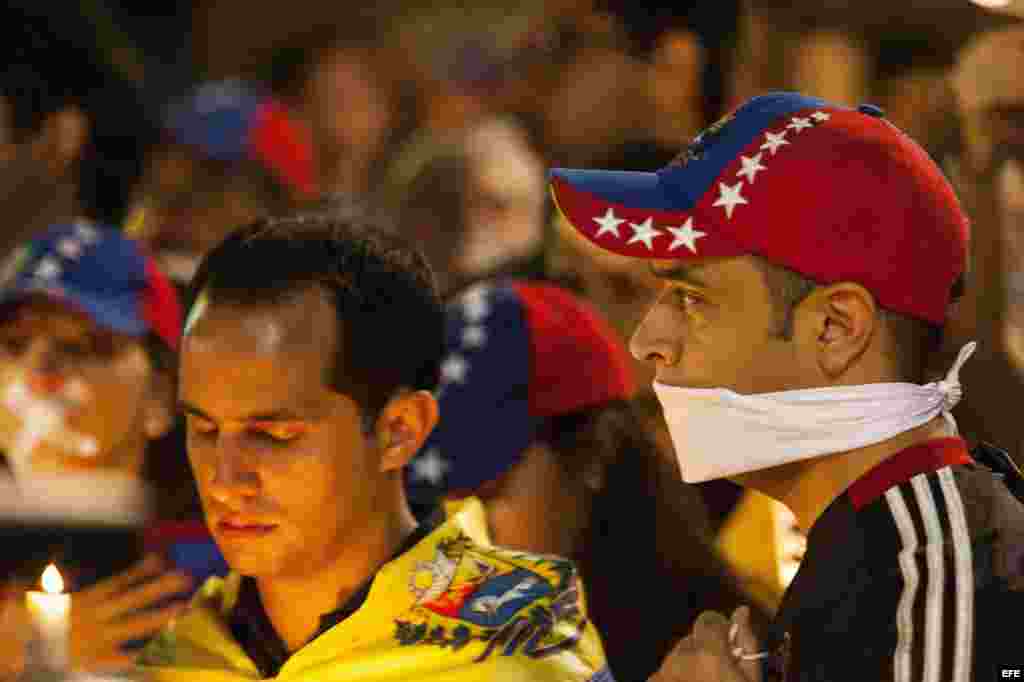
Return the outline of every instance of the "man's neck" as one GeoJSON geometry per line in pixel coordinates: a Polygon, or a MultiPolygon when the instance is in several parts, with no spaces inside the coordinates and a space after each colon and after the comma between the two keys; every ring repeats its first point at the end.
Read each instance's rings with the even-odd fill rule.
{"type": "Polygon", "coordinates": [[[794,514],[801,529],[807,533],[829,505],[861,477],[885,460],[906,449],[929,440],[950,435],[948,427],[940,416],[930,422],[885,441],[858,449],[787,465],[750,475],[739,481],[746,487],[754,488],[786,505],[794,514]]]}
{"type": "Polygon", "coordinates": [[[314,636],[320,625],[321,616],[336,609],[351,597],[381,566],[389,561],[416,526],[416,521],[407,509],[400,513],[394,514],[352,534],[359,542],[358,551],[341,551],[333,561],[315,571],[285,576],[257,577],[256,581],[263,607],[273,627],[291,652],[298,650],[314,636]]]}

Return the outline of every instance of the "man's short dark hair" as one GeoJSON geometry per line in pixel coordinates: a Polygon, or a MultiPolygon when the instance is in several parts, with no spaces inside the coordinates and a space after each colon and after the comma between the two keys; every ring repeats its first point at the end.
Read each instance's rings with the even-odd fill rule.
{"type": "Polygon", "coordinates": [[[16,0],[5,5],[0,11],[0,105],[4,107],[12,143],[23,144],[32,141],[46,128],[47,121],[62,111],[77,110],[88,122],[88,137],[73,164],[67,169],[76,186],[78,207],[83,217],[117,226],[124,220],[128,208],[126,201],[143,170],[145,149],[158,139],[159,129],[150,105],[135,83],[122,76],[107,58],[101,45],[93,40],[94,31],[90,22],[54,3],[23,2],[16,0]]]}
{"type": "MultiPolygon", "coordinates": [[[[939,349],[943,338],[942,327],[916,318],[879,307],[879,315],[894,337],[896,351],[895,366],[903,381],[921,383],[924,379],[930,355],[939,349]]],[[[795,308],[820,284],[794,271],[759,258],[754,258],[760,268],[777,314],[774,335],[787,340],[792,339],[795,308]]],[[[955,282],[952,298],[957,298],[962,294],[963,280],[955,282]]]]}
{"type": "Polygon", "coordinates": [[[0,49],[0,94],[5,98],[11,130],[15,142],[23,142],[37,134],[48,117],[68,107],[82,105],[91,90],[100,87],[102,82],[100,70],[89,51],[73,44],[44,12],[12,5],[5,8],[0,16],[3,25],[0,34],[4,44],[0,49]]]}
{"type": "Polygon", "coordinates": [[[351,397],[362,408],[364,418],[372,420],[399,389],[435,390],[444,349],[444,313],[428,263],[422,253],[369,216],[351,207],[262,220],[237,229],[204,257],[190,285],[188,298],[190,305],[203,292],[211,303],[246,305],[285,303],[313,287],[320,287],[328,294],[336,313],[337,343],[325,380],[332,389],[351,397]]]}

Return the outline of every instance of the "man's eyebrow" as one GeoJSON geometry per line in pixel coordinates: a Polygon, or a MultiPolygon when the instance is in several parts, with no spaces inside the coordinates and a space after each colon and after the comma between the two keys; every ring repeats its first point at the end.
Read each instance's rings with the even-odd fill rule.
{"type": "Polygon", "coordinates": [[[177,403],[178,411],[185,414],[197,416],[204,419],[210,420],[209,416],[197,407],[192,405],[186,401],[180,400],[177,403]]]}
{"type": "MultiPolygon", "coordinates": [[[[302,421],[306,418],[291,410],[287,409],[280,409],[267,412],[254,413],[243,417],[241,421],[280,422],[302,421]]],[[[178,408],[181,412],[193,415],[209,421],[215,421],[196,406],[192,405],[186,401],[178,401],[178,408]]]]}
{"type": "Polygon", "coordinates": [[[649,267],[650,272],[657,278],[681,282],[699,287],[705,288],[709,287],[708,283],[697,274],[693,266],[685,266],[679,265],[666,268],[659,268],[654,264],[650,262],[649,267]]]}
{"type": "Polygon", "coordinates": [[[250,414],[243,418],[247,421],[260,422],[286,422],[303,421],[308,419],[291,410],[283,409],[267,412],[250,414]]]}

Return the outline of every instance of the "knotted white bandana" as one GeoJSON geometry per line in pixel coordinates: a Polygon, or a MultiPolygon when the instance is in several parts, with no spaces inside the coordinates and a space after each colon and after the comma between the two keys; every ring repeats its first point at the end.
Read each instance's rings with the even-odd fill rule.
{"type": "Polygon", "coordinates": [[[956,428],[951,412],[963,394],[959,379],[960,369],[977,347],[974,341],[963,347],[949,372],[943,380],[923,385],[907,383],[885,383],[796,390],[748,395],[742,395],[726,389],[697,389],[671,386],[655,382],[653,387],[661,404],[684,480],[695,483],[761,470],[789,463],[852,450],[884,441],[924,424],[942,414],[955,432],[956,428]]]}

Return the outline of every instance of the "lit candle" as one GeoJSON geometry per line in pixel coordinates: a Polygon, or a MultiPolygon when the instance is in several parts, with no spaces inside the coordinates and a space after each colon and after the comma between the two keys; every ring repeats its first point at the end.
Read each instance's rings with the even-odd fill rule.
{"type": "Polygon", "coordinates": [[[68,638],[70,626],[71,595],[64,592],[64,582],[56,566],[52,563],[44,570],[40,581],[44,591],[26,591],[26,600],[27,608],[40,641],[40,663],[46,668],[60,670],[67,668],[68,660],[68,638]]]}

